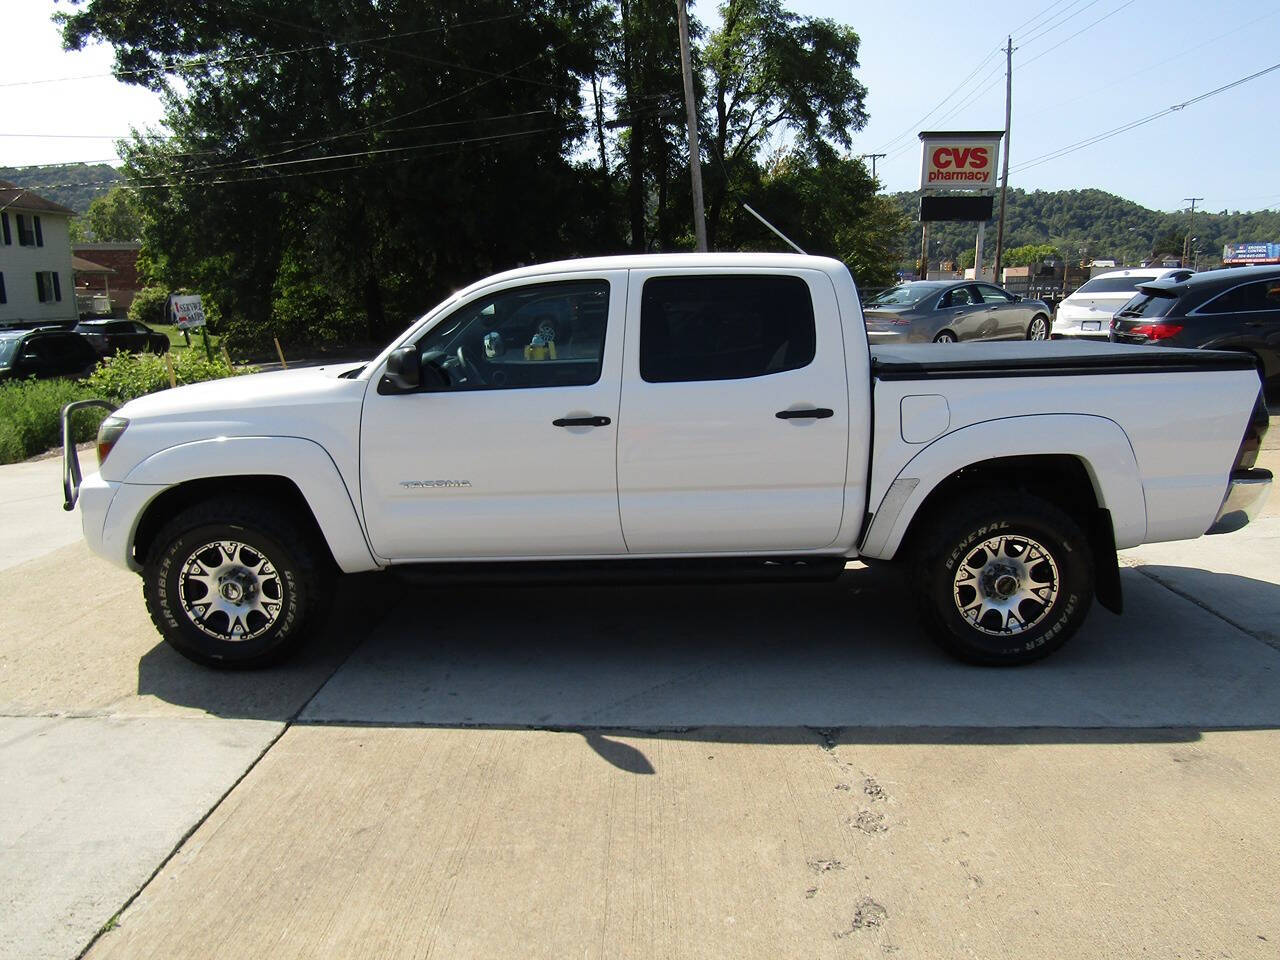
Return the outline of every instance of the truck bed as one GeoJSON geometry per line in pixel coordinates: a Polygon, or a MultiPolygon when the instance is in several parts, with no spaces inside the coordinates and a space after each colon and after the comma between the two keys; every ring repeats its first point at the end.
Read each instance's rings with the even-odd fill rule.
{"type": "Polygon", "coordinates": [[[1154,373],[1250,370],[1255,368],[1254,357],[1243,353],[1088,342],[1075,343],[1064,341],[1011,341],[940,344],[871,345],[871,373],[878,380],[912,380],[1042,376],[1101,375],[1112,373],[1154,373]]]}

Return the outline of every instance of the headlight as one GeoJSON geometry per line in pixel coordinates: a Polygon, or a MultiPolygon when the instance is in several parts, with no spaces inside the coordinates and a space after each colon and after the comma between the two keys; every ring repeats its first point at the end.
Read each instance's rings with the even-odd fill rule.
{"type": "Polygon", "coordinates": [[[113,416],[109,416],[101,422],[97,437],[97,450],[99,466],[101,466],[128,425],[129,421],[125,418],[113,416]]]}

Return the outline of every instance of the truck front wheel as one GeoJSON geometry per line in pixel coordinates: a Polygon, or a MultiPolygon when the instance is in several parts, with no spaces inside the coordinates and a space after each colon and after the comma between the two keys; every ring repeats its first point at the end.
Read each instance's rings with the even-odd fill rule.
{"type": "Polygon", "coordinates": [[[1074,520],[1052,504],[1017,491],[993,490],[967,497],[932,517],[934,521],[921,535],[916,556],[916,583],[922,594],[921,608],[926,629],[942,647],[961,659],[985,665],[1017,665],[1040,659],[1058,649],[1081,625],[1091,604],[1094,588],[1094,564],[1088,539],[1074,520]]]}
{"type": "Polygon", "coordinates": [[[225,668],[257,668],[280,660],[296,647],[325,592],[319,583],[323,568],[310,537],[282,511],[265,502],[224,498],[197,504],[169,520],[154,539],[144,565],[144,593],[148,610],[161,635],[181,654],[196,663],[225,668]]]}

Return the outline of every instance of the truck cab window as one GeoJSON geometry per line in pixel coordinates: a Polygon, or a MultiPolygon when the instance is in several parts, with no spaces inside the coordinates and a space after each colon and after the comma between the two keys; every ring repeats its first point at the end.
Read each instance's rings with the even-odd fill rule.
{"type": "Polygon", "coordinates": [[[796,276],[722,275],[651,278],[645,281],[642,294],[639,352],[641,378],[650,383],[727,380],[757,377],[803,368],[815,357],[816,333],[812,301],[806,281],[796,276]]]}
{"type": "Polygon", "coordinates": [[[608,314],[609,284],[604,279],[547,283],[507,289],[464,304],[425,335],[418,343],[423,364],[433,364],[444,373],[448,391],[594,385],[600,378],[608,314]]]}

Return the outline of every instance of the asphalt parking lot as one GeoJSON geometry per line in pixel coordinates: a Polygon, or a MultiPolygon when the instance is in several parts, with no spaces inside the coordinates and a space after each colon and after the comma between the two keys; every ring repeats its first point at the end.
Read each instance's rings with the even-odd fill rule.
{"type": "MultiPolygon", "coordinates": [[[[327,630],[297,661],[265,672],[226,675],[193,666],[162,646],[144,611],[138,579],[91,556],[78,538],[78,518],[61,513],[56,459],[0,469],[0,958],[484,957],[1276,957],[1280,939],[1280,502],[1244,532],[1186,543],[1152,545],[1124,554],[1125,616],[1094,609],[1082,633],[1050,661],[999,672],[960,665],[937,653],[915,626],[910,598],[893,571],[852,569],[836,584],[568,589],[419,589],[376,575],[345,580],[327,630]]],[[[1274,422],[1263,464],[1280,470],[1280,425],[1274,422]]]]}

